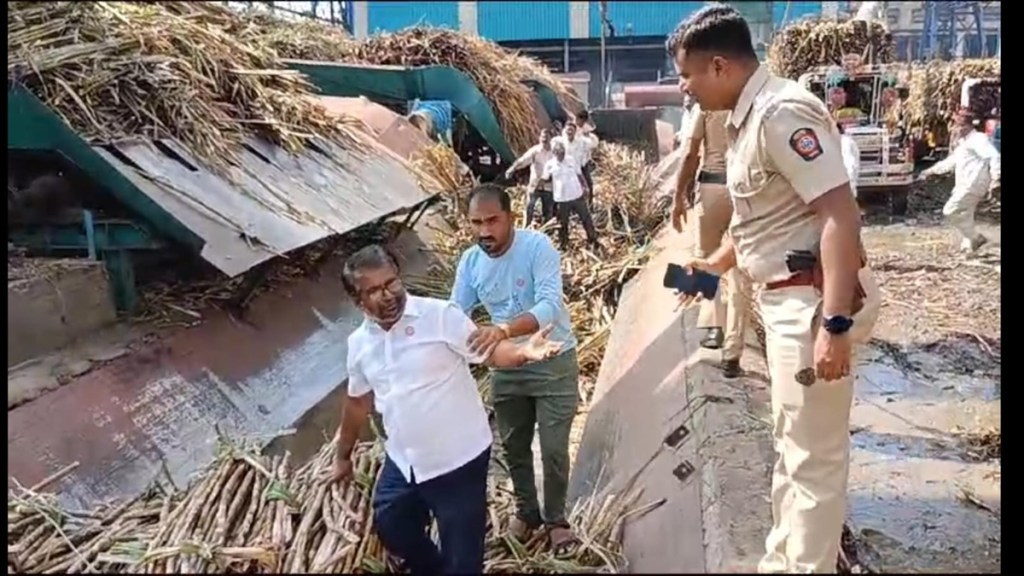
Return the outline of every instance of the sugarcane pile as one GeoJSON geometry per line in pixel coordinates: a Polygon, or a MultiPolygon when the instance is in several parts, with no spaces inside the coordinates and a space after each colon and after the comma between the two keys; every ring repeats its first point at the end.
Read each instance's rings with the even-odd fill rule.
{"type": "Polygon", "coordinates": [[[539,63],[477,36],[444,29],[414,27],[399,32],[381,34],[362,40],[348,39],[327,25],[310,23],[302,25],[261,15],[256,21],[261,32],[282,58],[312,60],[367,65],[392,65],[405,67],[446,66],[458,69],[469,76],[491,104],[507,141],[516,153],[521,153],[534,144],[540,125],[533,108],[532,91],[524,82],[537,81],[552,89],[565,109],[573,111],[583,106],[566,86],[539,63]]]}
{"type": "Polygon", "coordinates": [[[814,20],[794,23],[776,33],[768,50],[767,62],[772,72],[776,75],[795,80],[805,73],[822,66],[841,66],[844,56],[851,54],[859,55],[864,62],[883,64],[895,61],[895,46],[891,35],[882,23],[857,20],[839,22],[832,20],[814,20]]]}
{"type": "MultiPolygon", "coordinates": [[[[1001,67],[999,58],[945,61],[931,61],[914,64],[907,72],[908,96],[905,108],[908,125],[932,132],[941,141],[945,141],[961,107],[961,89],[964,81],[970,78],[999,79],[1001,67]]],[[[977,113],[986,113],[999,106],[999,83],[986,82],[971,92],[972,109],[977,106],[977,113]]]]}
{"type": "MultiPolygon", "coordinates": [[[[253,447],[221,439],[217,459],[185,490],[175,490],[166,480],[158,479],[139,498],[85,512],[60,508],[55,497],[40,491],[74,469],[67,468],[29,489],[16,486],[8,492],[8,573],[377,573],[399,569],[397,561],[388,555],[374,532],[371,510],[372,493],[383,462],[383,450],[379,442],[360,443],[353,454],[354,479],[345,485],[328,482],[335,445],[329,442],[308,463],[293,469],[287,452],[283,457],[260,456],[253,447]]],[[[522,544],[507,535],[507,521],[513,517],[511,490],[496,478],[490,483],[485,568],[486,572],[557,573],[622,569],[623,561],[619,544],[624,523],[655,507],[637,505],[638,495],[586,499],[574,508],[569,517],[582,543],[569,557],[554,557],[540,536],[522,544]]]]}
{"type": "Polygon", "coordinates": [[[91,141],[108,142],[137,137],[178,139],[212,168],[233,160],[245,137],[253,134],[297,153],[311,137],[324,137],[350,150],[364,150],[370,140],[355,124],[336,119],[307,97],[315,92],[299,73],[280,68],[276,52],[256,35],[238,35],[245,24],[234,12],[210,3],[174,2],[144,3],[138,2],[12,2],[8,4],[8,84],[24,85],[81,135],[91,141]]]}

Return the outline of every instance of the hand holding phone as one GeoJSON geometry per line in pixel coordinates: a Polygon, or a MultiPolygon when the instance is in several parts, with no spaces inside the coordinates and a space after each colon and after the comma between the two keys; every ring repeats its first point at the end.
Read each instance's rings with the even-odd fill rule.
{"type": "Polygon", "coordinates": [[[664,287],[676,290],[680,295],[695,296],[699,294],[704,298],[713,299],[717,293],[720,277],[695,268],[688,269],[673,263],[669,263],[663,281],[664,287]]]}

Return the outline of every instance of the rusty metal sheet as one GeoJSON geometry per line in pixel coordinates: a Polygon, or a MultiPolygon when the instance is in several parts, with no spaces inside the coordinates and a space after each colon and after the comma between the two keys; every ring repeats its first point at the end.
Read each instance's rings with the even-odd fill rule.
{"type": "Polygon", "coordinates": [[[82,465],[60,484],[60,492],[68,505],[87,506],[106,499],[123,497],[143,489],[160,471],[165,461],[176,483],[183,486],[190,474],[212,460],[216,443],[215,425],[232,433],[266,438],[289,426],[311,407],[345,381],[346,337],[362,318],[355,308],[341,297],[342,289],[333,272],[330,280],[302,282],[281,293],[267,295],[256,302],[244,325],[221,314],[197,328],[183,331],[97,369],[51,393],[8,412],[8,473],[24,484],[32,484],[61,467],[78,460],[82,465]]]}
{"type": "Polygon", "coordinates": [[[421,189],[412,173],[396,158],[383,154],[356,155],[322,140],[301,155],[292,155],[262,140],[251,139],[240,152],[241,166],[228,169],[228,179],[205,169],[188,151],[172,140],[137,141],[93,148],[150,198],[205,242],[201,256],[228,276],[235,276],[262,262],[331,235],[345,233],[367,223],[417,205],[430,197],[421,189]]]}
{"type": "MultiPolygon", "coordinates": [[[[82,508],[107,499],[134,496],[155,478],[164,462],[179,487],[212,460],[216,443],[215,425],[233,437],[255,438],[268,443],[283,430],[300,426],[314,415],[341,409],[336,403],[346,380],[347,337],[363,319],[362,313],[346,299],[340,280],[341,257],[327,263],[319,279],[305,278],[255,298],[242,321],[218,311],[208,312],[201,326],[162,334],[131,346],[133,352],[107,362],[75,380],[35,400],[8,411],[8,475],[27,486],[78,460],[80,467],[53,487],[67,506],[82,508]]],[[[423,274],[431,263],[425,251],[430,231],[404,234],[392,245],[407,274],[423,274]]],[[[295,448],[315,450],[323,437],[318,429],[298,432],[319,442],[295,448]]]]}

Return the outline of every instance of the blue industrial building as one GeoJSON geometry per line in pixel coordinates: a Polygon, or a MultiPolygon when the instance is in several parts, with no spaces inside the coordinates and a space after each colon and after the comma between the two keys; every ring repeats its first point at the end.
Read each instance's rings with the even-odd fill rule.
{"type": "MultiPolygon", "coordinates": [[[[665,38],[680,21],[706,4],[702,1],[648,2],[562,0],[523,2],[473,1],[404,2],[380,1],[353,2],[352,30],[357,37],[400,30],[415,25],[442,27],[473,33],[536,57],[556,72],[588,72],[591,79],[588,98],[591,103],[605,99],[614,84],[630,82],[654,82],[674,72],[663,48],[665,38]],[[606,4],[604,66],[601,58],[602,4],[606,4]]],[[[755,39],[763,46],[769,41],[773,29],[785,22],[822,14],[823,6],[839,2],[759,2],[746,1],[733,3],[751,23],[755,39]]]]}
{"type": "MultiPolygon", "coordinates": [[[[599,38],[601,34],[600,1],[557,1],[513,2],[489,1],[467,2],[449,1],[421,2],[381,1],[355,2],[357,13],[362,8],[366,13],[364,30],[356,25],[356,36],[397,30],[414,25],[426,25],[471,31],[496,42],[531,42],[553,40],[599,38]]],[[[706,3],[698,1],[661,1],[641,2],[609,1],[607,16],[619,36],[646,37],[665,37],[679,21],[706,3]]],[[[741,9],[750,4],[769,5],[774,25],[822,13],[823,2],[799,1],[795,2],[736,2],[741,9]]]]}

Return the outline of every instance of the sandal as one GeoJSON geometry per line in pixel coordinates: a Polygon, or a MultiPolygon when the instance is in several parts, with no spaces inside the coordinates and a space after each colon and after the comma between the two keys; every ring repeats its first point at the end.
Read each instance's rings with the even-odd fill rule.
{"type": "Polygon", "coordinates": [[[547,533],[551,546],[552,550],[556,556],[569,555],[573,553],[580,542],[569,527],[561,525],[555,525],[547,527],[547,533]]]}
{"type": "Polygon", "coordinates": [[[522,543],[527,542],[536,528],[529,525],[528,523],[517,517],[515,517],[510,520],[508,530],[509,533],[513,538],[522,543]]]}

